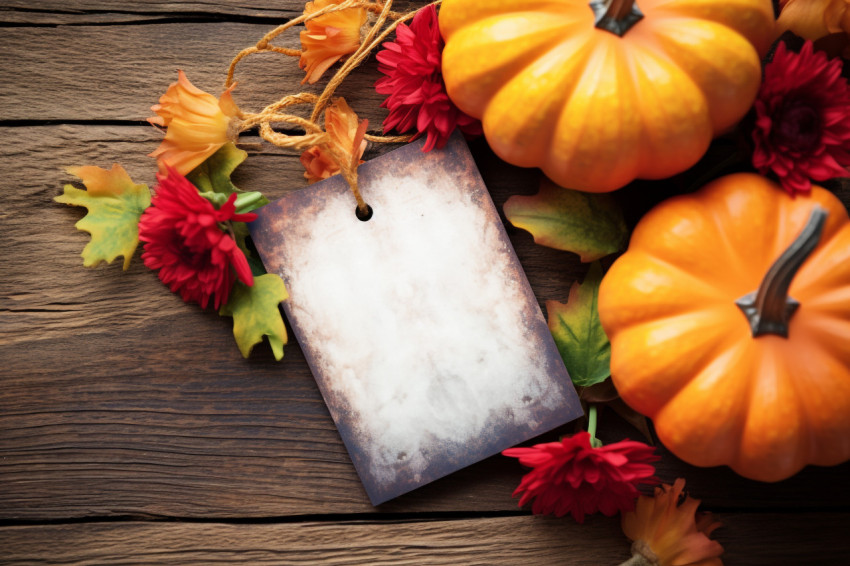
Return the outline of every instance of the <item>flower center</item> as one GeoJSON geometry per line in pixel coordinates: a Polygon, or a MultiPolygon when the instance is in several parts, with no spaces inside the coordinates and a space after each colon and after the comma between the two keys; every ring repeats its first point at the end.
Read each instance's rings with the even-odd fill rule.
{"type": "Polygon", "coordinates": [[[815,149],[820,145],[822,134],[822,122],[820,114],[813,105],[801,100],[792,100],[780,110],[777,117],[774,138],[776,142],[793,150],[805,153],[815,149]]]}

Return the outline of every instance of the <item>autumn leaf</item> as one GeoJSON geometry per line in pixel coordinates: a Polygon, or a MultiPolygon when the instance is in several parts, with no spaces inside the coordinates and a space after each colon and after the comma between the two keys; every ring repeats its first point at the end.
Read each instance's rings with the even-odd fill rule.
{"type": "Polygon", "coordinates": [[[610,375],[610,343],[600,323],[597,305],[599,287],[602,277],[602,270],[599,263],[594,262],[582,284],[574,283],[570,290],[568,301],[564,304],[554,301],[547,301],[548,323],[558,349],[575,385],[582,387],[588,387],[606,380],[610,375]]]}
{"type": "Polygon", "coordinates": [[[232,182],[230,177],[235,170],[247,157],[247,152],[237,148],[232,142],[228,142],[187,175],[186,177],[199,191],[201,195],[209,200],[218,208],[226,202],[230,194],[237,193],[236,206],[236,213],[246,213],[265,205],[269,202],[261,193],[255,191],[245,192],[237,188],[232,182]]]}
{"type": "Polygon", "coordinates": [[[289,297],[281,278],[273,273],[254,277],[254,285],[250,287],[239,282],[233,287],[228,303],[219,310],[220,316],[233,316],[233,332],[238,346],[244,358],[248,358],[254,346],[263,341],[263,336],[267,336],[276,360],[283,359],[283,346],[288,342],[285,327],[278,307],[281,302],[289,297]]]}
{"type": "Polygon", "coordinates": [[[539,192],[533,196],[513,196],[503,205],[506,218],[515,226],[530,232],[538,244],[578,254],[582,262],[590,262],[621,250],[627,242],[628,232],[620,207],[611,195],[582,192],[563,188],[544,178],[541,183],[539,192]]]}
{"type": "Polygon", "coordinates": [[[188,174],[186,178],[196,186],[200,192],[216,192],[228,195],[239,190],[231,181],[230,176],[235,170],[247,157],[247,152],[236,147],[232,142],[228,142],[188,174]]]}
{"type": "Polygon", "coordinates": [[[89,166],[69,168],[67,172],[81,179],[87,190],[80,190],[69,184],[64,186],[64,193],[54,198],[56,202],[88,208],[88,213],[75,224],[76,229],[90,233],[92,238],[81,253],[86,267],[96,267],[102,260],[109,264],[120,255],[124,257],[123,269],[127,270],[138,243],[138,223],[142,213],[150,205],[151,197],[149,188],[143,184],[135,184],[124,169],[119,164],[113,164],[111,171],[94,166],[89,166]]]}

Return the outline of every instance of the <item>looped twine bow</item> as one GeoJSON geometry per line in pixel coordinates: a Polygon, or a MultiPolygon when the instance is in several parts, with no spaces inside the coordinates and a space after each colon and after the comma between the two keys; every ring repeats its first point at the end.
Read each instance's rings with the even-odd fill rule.
{"type": "MultiPolygon", "coordinates": [[[[329,5],[313,13],[301,15],[269,32],[253,46],[243,49],[230,63],[224,88],[230,88],[234,83],[234,74],[236,66],[242,59],[254,53],[273,52],[295,57],[302,56],[302,50],[279,47],[271,44],[272,40],[289,28],[327,14],[353,8],[362,8],[377,16],[375,22],[366,32],[357,50],[348,57],[330,80],[320,95],[305,92],[288,95],[267,106],[260,113],[249,113],[238,110],[236,134],[258,127],[261,138],[279,147],[300,151],[304,151],[312,147],[320,147],[336,163],[342,176],[349,185],[357,203],[357,208],[361,214],[368,214],[369,208],[359,190],[357,170],[359,159],[357,148],[340,148],[319,122],[323,110],[331,103],[334,92],[346,77],[367,58],[369,54],[391,34],[399,24],[413,18],[418,10],[404,14],[391,12],[392,0],[380,1],[346,0],[338,4],[329,5]],[[312,109],[309,119],[284,112],[289,106],[311,104],[312,109]],[[273,130],[273,125],[282,123],[293,125],[303,130],[304,134],[289,134],[273,130]]],[[[410,141],[412,136],[378,136],[365,134],[364,138],[370,142],[383,143],[397,143],[410,141]]],[[[359,127],[364,131],[368,123],[364,120],[359,127]]]]}

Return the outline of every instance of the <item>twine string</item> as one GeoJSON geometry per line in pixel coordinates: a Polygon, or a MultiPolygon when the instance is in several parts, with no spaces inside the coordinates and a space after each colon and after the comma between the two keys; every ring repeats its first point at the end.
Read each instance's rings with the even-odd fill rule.
{"type": "MultiPolygon", "coordinates": [[[[237,116],[240,121],[236,132],[243,132],[258,126],[260,138],[276,146],[297,151],[304,151],[316,145],[326,152],[339,168],[341,175],[348,184],[357,203],[357,208],[363,216],[368,214],[369,208],[360,192],[357,173],[359,162],[358,148],[353,146],[348,154],[333,143],[329,135],[319,122],[323,111],[331,102],[333,94],[342,81],[370,55],[400,24],[413,18],[419,10],[403,14],[391,11],[393,0],[346,0],[338,4],[329,5],[311,14],[303,14],[265,34],[255,45],[245,48],[234,57],[228,68],[225,89],[233,86],[236,67],[241,60],[255,53],[272,52],[294,57],[302,56],[302,50],[275,46],[269,42],[294,26],[327,14],[352,8],[363,8],[377,16],[374,24],[369,27],[357,50],[346,59],[329,81],[320,95],[306,92],[286,95],[257,113],[248,113],[238,109],[237,116]],[[284,112],[288,107],[306,104],[313,105],[309,119],[284,112]],[[273,130],[273,125],[283,123],[293,125],[303,130],[304,134],[287,134],[273,130]]],[[[361,137],[373,143],[402,143],[412,140],[412,135],[390,136],[381,136],[364,133],[368,122],[363,120],[354,139],[361,137]]],[[[438,5],[443,0],[436,0],[431,4],[438,5]]]]}

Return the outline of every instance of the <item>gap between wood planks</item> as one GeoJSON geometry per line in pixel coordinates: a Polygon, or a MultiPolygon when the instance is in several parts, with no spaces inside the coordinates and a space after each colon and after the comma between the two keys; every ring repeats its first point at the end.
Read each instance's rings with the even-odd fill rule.
{"type": "MultiPolygon", "coordinates": [[[[533,516],[529,511],[517,508],[513,510],[473,511],[426,511],[366,513],[317,513],[302,515],[288,515],[261,517],[188,517],[136,514],[44,519],[0,519],[0,528],[7,527],[39,525],[67,525],[128,522],[162,523],[220,524],[229,525],[266,525],[300,523],[356,523],[361,525],[398,524],[440,521],[448,522],[475,519],[486,519],[533,516]]],[[[764,513],[782,513],[779,511],[771,510],[764,513]]]]}
{"type": "MultiPolygon", "coordinates": [[[[264,24],[274,27],[302,14],[306,0],[261,0],[247,3],[250,7],[230,5],[226,2],[170,2],[162,5],[164,9],[158,12],[156,3],[142,8],[139,3],[120,0],[70,2],[59,0],[45,0],[40,7],[32,7],[30,2],[19,0],[0,1],[0,28],[11,27],[107,26],[116,25],[142,25],[172,23],[207,23],[226,22],[264,24]]],[[[394,4],[395,11],[406,11],[424,4],[420,2],[397,0],[394,4]]]]}

